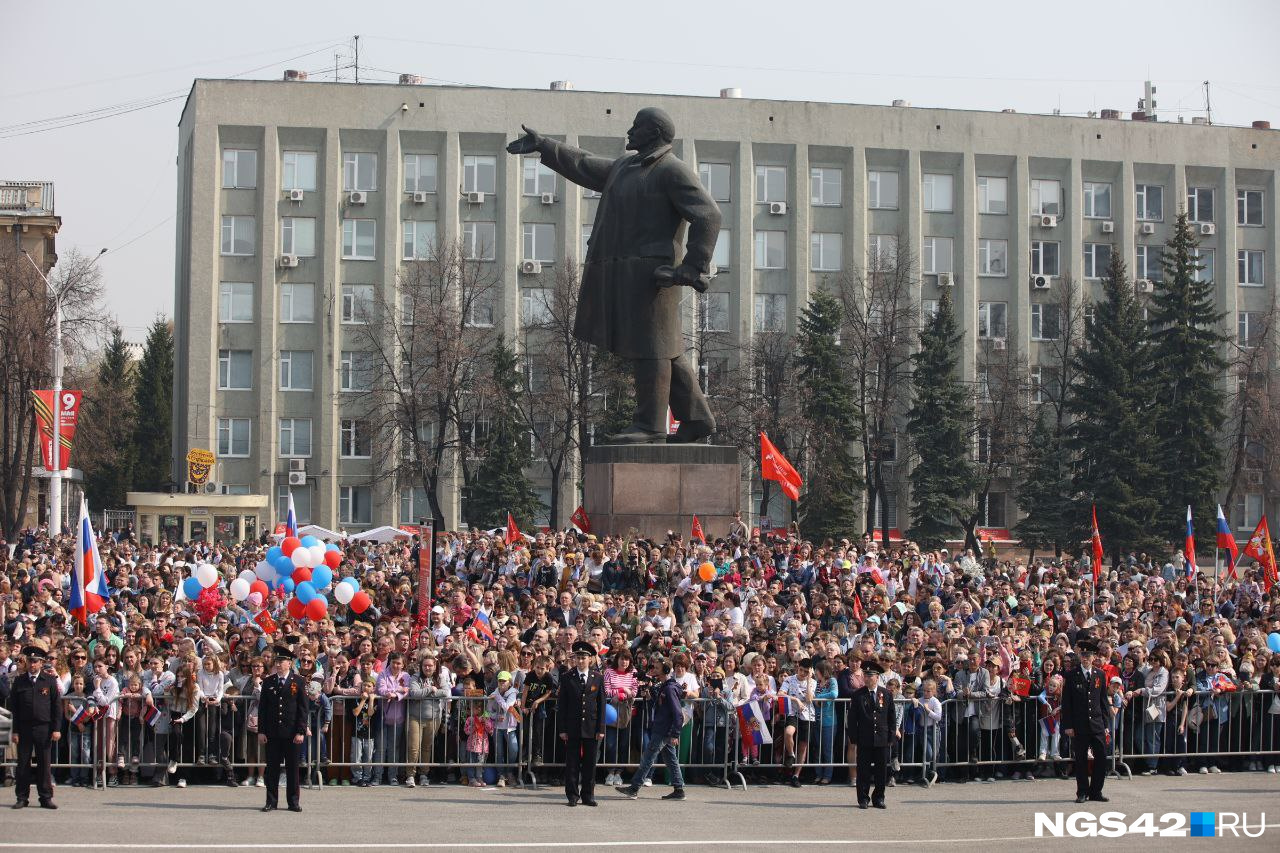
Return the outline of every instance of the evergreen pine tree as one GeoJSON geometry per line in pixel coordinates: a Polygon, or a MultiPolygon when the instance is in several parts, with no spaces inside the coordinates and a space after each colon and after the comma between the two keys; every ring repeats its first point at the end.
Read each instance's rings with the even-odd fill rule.
{"type": "Polygon", "coordinates": [[[113,327],[111,338],[99,364],[96,384],[85,403],[84,440],[92,457],[92,464],[86,466],[86,496],[91,507],[96,510],[126,506],[126,493],[131,487],[137,454],[134,442],[134,372],[120,327],[113,327]]]}
{"type": "Polygon", "coordinates": [[[1212,509],[1223,466],[1220,429],[1224,421],[1225,393],[1220,383],[1227,366],[1222,353],[1226,338],[1219,329],[1225,314],[1216,310],[1214,282],[1201,276],[1205,268],[1198,255],[1198,240],[1186,213],[1178,213],[1172,236],[1162,257],[1163,278],[1156,286],[1148,319],[1156,376],[1154,431],[1160,437],[1157,460],[1161,481],[1156,493],[1160,499],[1160,528],[1172,541],[1180,541],[1185,527],[1185,506],[1192,505],[1201,526],[1198,532],[1203,539],[1211,538],[1215,529],[1212,509]]]}
{"type": "Polygon", "coordinates": [[[1034,553],[1038,549],[1052,548],[1056,557],[1060,556],[1066,548],[1079,541],[1080,525],[1073,515],[1075,504],[1072,495],[1070,458],[1062,439],[1041,412],[1028,442],[1023,478],[1018,495],[1018,505],[1026,516],[1012,528],[1022,545],[1034,553]]]}
{"type": "Polygon", "coordinates": [[[1157,466],[1158,440],[1153,425],[1153,369],[1152,352],[1141,310],[1119,252],[1115,252],[1103,281],[1104,299],[1095,305],[1094,321],[1086,326],[1084,346],[1072,357],[1078,381],[1069,390],[1065,408],[1074,418],[1067,431],[1068,447],[1073,455],[1073,488],[1079,500],[1072,514],[1081,524],[1088,523],[1090,503],[1096,504],[1104,541],[1114,561],[1130,550],[1164,549],[1157,522],[1160,473],[1157,466]]]}
{"type": "Polygon", "coordinates": [[[927,549],[941,547],[946,540],[961,538],[964,533],[960,518],[977,486],[977,476],[972,458],[970,438],[976,416],[972,398],[959,379],[958,364],[962,336],[956,321],[949,292],[944,289],[937,310],[921,330],[921,349],[912,356],[913,366],[912,384],[913,400],[906,429],[914,462],[911,474],[911,527],[907,532],[908,537],[927,549]]]}
{"type": "Polygon", "coordinates": [[[856,529],[862,478],[860,467],[852,455],[852,444],[858,437],[854,390],[840,366],[837,336],[842,320],[842,306],[831,294],[819,290],[801,314],[796,338],[798,375],[802,388],[802,411],[809,433],[809,466],[800,505],[801,526],[805,536],[815,540],[851,535],[856,529]]]}
{"type": "Polygon", "coordinates": [[[134,488],[156,492],[172,479],[172,411],[174,372],[174,341],[169,322],[159,317],[150,327],[141,360],[137,366],[134,399],[135,418],[134,441],[137,453],[137,462],[134,472],[134,488]]]}
{"type": "Polygon", "coordinates": [[[531,527],[542,505],[525,475],[525,470],[531,463],[529,440],[517,397],[524,392],[517,355],[500,336],[492,351],[491,383],[496,392],[496,404],[490,418],[490,429],[482,447],[483,457],[476,471],[468,507],[468,524],[483,528],[505,526],[509,511],[520,528],[531,527]]]}

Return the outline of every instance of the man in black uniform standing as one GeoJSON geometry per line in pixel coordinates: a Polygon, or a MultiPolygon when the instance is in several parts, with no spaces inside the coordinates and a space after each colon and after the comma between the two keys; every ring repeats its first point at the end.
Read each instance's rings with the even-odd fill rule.
{"type": "Polygon", "coordinates": [[[55,809],[50,763],[51,744],[61,738],[62,711],[57,682],[53,675],[41,671],[47,657],[45,651],[36,645],[23,648],[26,671],[13,674],[8,706],[12,714],[12,739],[17,747],[17,759],[14,809],[27,808],[32,777],[31,761],[34,754],[36,761],[36,782],[39,804],[42,808],[55,809]]]}
{"type": "Polygon", "coordinates": [[[1096,642],[1088,637],[1077,642],[1078,666],[1066,673],[1061,708],[1061,723],[1064,731],[1071,740],[1076,780],[1076,803],[1110,801],[1102,793],[1107,767],[1107,743],[1110,733],[1111,707],[1107,698],[1107,677],[1095,659],[1098,648],[1096,642]],[[1092,775],[1090,771],[1090,751],[1093,756],[1092,775]]]}
{"type": "Polygon", "coordinates": [[[592,666],[597,651],[589,642],[579,641],[573,644],[572,649],[575,667],[560,670],[557,704],[559,737],[565,746],[565,788],[569,807],[576,806],[580,800],[586,806],[597,806],[594,796],[595,777],[598,746],[605,736],[605,694],[603,676],[600,670],[592,666]]]}
{"type": "Polygon", "coordinates": [[[853,739],[857,746],[857,798],[859,808],[866,809],[868,804],[881,809],[886,808],[884,797],[891,749],[896,728],[894,700],[887,690],[879,686],[879,678],[885,670],[877,661],[865,661],[862,667],[865,677],[865,685],[853,693],[850,703],[850,724],[854,735],[853,739]]]}
{"type": "Polygon", "coordinates": [[[286,771],[287,802],[289,811],[300,812],[300,792],[299,763],[300,747],[307,733],[308,705],[304,679],[292,670],[294,653],[286,647],[277,645],[273,648],[277,670],[262,682],[259,709],[259,742],[266,745],[266,804],[261,811],[270,812],[277,808],[280,767],[283,759],[286,771]]]}

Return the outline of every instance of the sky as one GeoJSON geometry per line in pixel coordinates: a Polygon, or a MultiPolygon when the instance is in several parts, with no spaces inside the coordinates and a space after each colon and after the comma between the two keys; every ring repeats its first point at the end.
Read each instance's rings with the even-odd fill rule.
{"type": "MultiPolygon", "coordinates": [[[[578,89],[715,96],[722,87],[741,87],[744,97],[879,104],[901,98],[918,107],[1080,114],[1104,108],[1134,110],[1146,79],[1154,81],[1160,120],[1204,115],[1204,80],[1209,80],[1214,123],[1241,125],[1265,118],[1280,128],[1280,3],[1270,0],[1007,2],[854,2],[663,0],[634,3],[562,1],[555,5],[490,2],[241,2],[74,2],[5,4],[6,55],[0,66],[0,179],[55,181],[60,252],[109,250],[100,262],[107,288],[107,309],[130,341],[141,341],[154,317],[173,314],[177,125],[186,93],[196,77],[279,79],[284,68],[301,68],[324,80],[354,60],[352,36],[359,35],[361,81],[394,82],[400,72],[421,74],[427,82],[542,89],[552,80],[572,80],[578,89]]],[[[343,68],[339,79],[353,80],[353,69],[343,68]]]]}

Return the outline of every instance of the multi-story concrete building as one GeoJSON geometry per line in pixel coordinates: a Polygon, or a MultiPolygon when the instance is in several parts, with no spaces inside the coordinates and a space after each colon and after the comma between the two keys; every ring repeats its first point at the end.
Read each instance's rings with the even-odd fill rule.
{"type": "MultiPolygon", "coordinates": [[[[270,493],[277,513],[293,470],[299,514],[317,523],[348,528],[413,519],[425,513],[421,495],[373,477],[374,460],[353,452],[344,430],[344,379],[350,372],[348,307],[375,289],[393,295],[398,267],[424,239],[484,244],[502,284],[488,321],[515,339],[523,291],[539,282],[520,270],[524,260],[547,267],[581,255],[597,201],[531,161],[504,153],[522,122],[581,147],[616,157],[636,109],[657,104],[674,116],[677,154],[698,168],[724,213],[718,267],[703,321],[741,345],[760,329],[791,331],[813,288],[892,238],[907,241],[920,260],[919,300],[926,305],[949,287],[965,330],[962,362],[967,380],[976,381],[980,354],[1005,345],[1036,371],[1044,338],[1053,335],[1056,284],[1070,276],[1089,299],[1110,252],[1119,252],[1137,279],[1158,276],[1158,252],[1182,207],[1190,209],[1223,310],[1242,332],[1277,305],[1279,134],[1263,129],[1131,120],[975,112],[958,110],[549,90],[512,90],[405,85],[211,80],[195,82],[180,122],[176,292],[175,472],[189,447],[209,447],[219,456],[215,479],[231,492],[270,493]]],[[[1008,480],[992,489],[985,526],[1009,527],[1016,509],[1008,480]]],[[[1251,525],[1266,503],[1257,483],[1244,496],[1238,524],[1251,525]]],[[[458,522],[457,489],[445,499],[448,522],[458,522]]],[[[561,519],[578,504],[575,488],[562,497],[561,519]]]]}

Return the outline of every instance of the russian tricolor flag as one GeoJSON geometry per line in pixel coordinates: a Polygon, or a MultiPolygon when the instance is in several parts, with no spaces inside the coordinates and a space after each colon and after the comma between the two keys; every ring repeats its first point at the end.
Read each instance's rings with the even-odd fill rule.
{"type": "Polygon", "coordinates": [[[471,627],[479,634],[487,638],[489,642],[494,642],[495,638],[492,629],[488,615],[482,611],[478,610],[472,620],[471,627]]]}
{"type": "Polygon", "coordinates": [[[298,533],[298,526],[294,500],[290,489],[288,493],[288,506],[286,522],[286,526],[287,536],[297,537],[298,533]]]}
{"type": "Polygon", "coordinates": [[[737,706],[737,713],[739,718],[742,737],[750,740],[758,745],[772,744],[772,737],[758,701],[753,700],[737,706]]]}
{"type": "Polygon", "coordinates": [[[786,694],[777,696],[777,710],[780,716],[790,716],[798,713],[792,709],[795,707],[792,698],[786,694]]]}
{"type": "Polygon", "coordinates": [[[1194,528],[1192,517],[1192,508],[1188,504],[1186,518],[1186,533],[1184,549],[1186,560],[1185,570],[1187,578],[1195,578],[1198,573],[1198,567],[1196,563],[1195,551],[1194,528]]]}
{"type": "Polygon", "coordinates": [[[97,545],[97,538],[92,528],[87,509],[87,503],[82,496],[81,507],[77,532],[77,542],[70,593],[70,611],[81,624],[87,626],[88,616],[101,610],[110,594],[97,545]]]}
{"type": "Polygon", "coordinates": [[[142,718],[150,726],[154,727],[161,716],[160,710],[153,705],[149,704],[142,709],[142,718]]]}
{"type": "Polygon", "coordinates": [[[1238,558],[1238,548],[1234,536],[1231,532],[1221,505],[1217,505],[1217,547],[1227,551],[1227,569],[1229,576],[1233,579],[1237,578],[1236,565],[1238,558]]]}

